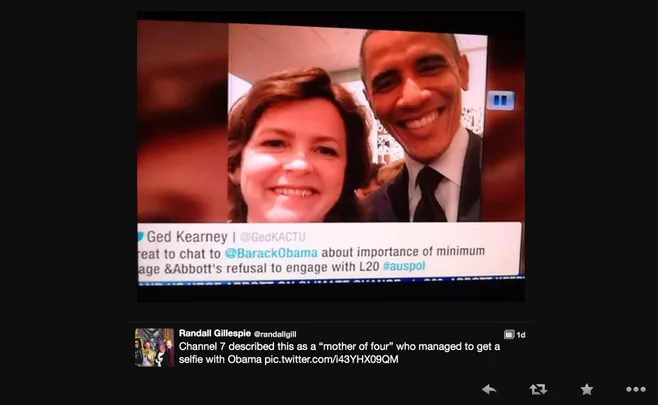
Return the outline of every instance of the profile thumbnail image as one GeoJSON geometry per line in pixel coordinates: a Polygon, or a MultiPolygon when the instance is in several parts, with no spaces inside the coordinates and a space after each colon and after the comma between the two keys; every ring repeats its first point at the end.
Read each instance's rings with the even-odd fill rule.
{"type": "Polygon", "coordinates": [[[135,348],[134,359],[136,367],[174,367],[175,363],[174,346],[174,330],[163,328],[142,328],[135,330],[135,348]]]}

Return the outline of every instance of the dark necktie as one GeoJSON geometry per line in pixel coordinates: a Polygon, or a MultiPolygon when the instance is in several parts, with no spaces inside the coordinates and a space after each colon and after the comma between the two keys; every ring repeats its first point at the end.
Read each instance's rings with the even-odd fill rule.
{"type": "Polygon", "coordinates": [[[417,184],[421,191],[421,198],[415,211],[413,218],[414,222],[448,222],[445,213],[435,197],[435,191],[444,176],[430,167],[426,166],[419,173],[417,179],[417,184]]]}

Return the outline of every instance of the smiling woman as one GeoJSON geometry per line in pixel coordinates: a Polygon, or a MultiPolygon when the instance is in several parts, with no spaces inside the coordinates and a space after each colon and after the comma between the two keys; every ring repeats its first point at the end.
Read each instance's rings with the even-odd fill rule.
{"type": "Polygon", "coordinates": [[[229,197],[231,204],[231,221],[236,222],[268,223],[273,222],[357,222],[361,220],[359,205],[353,192],[366,182],[371,159],[368,137],[370,130],[366,114],[350,93],[339,84],[332,81],[327,72],[317,67],[286,72],[268,77],[255,83],[249,92],[233,106],[229,116],[229,197]]]}

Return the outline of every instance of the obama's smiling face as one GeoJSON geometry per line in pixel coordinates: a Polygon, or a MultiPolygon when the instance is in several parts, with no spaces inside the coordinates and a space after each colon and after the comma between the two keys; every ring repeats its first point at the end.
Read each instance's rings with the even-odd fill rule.
{"type": "Polygon", "coordinates": [[[469,63],[464,55],[460,55],[454,35],[431,33],[383,31],[374,31],[366,35],[362,48],[362,74],[369,102],[378,119],[402,146],[410,157],[422,163],[428,163],[440,156],[449,146],[460,125],[462,112],[461,91],[468,90],[469,74],[469,63]]]}

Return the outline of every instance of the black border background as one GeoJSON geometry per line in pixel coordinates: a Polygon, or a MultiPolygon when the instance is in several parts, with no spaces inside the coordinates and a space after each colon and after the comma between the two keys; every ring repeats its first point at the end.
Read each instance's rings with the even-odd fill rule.
{"type": "MultiPolygon", "coordinates": [[[[652,319],[653,296],[653,248],[646,234],[651,232],[654,149],[643,144],[650,122],[636,120],[637,103],[627,101],[643,89],[641,62],[634,52],[647,52],[641,43],[612,46],[610,21],[624,18],[620,7],[607,16],[605,10],[556,6],[526,13],[526,109],[527,194],[530,252],[526,258],[528,273],[525,304],[469,303],[323,303],[301,304],[278,303],[156,304],[137,303],[134,279],[135,159],[135,10],[100,9],[94,12],[75,10],[53,13],[42,10],[6,20],[20,33],[35,25],[41,42],[23,45],[14,37],[15,48],[26,49],[6,65],[16,70],[4,91],[15,94],[16,108],[32,102],[32,109],[17,108],[5,125],[23,124],[23,136],[11,136],[14,151],[24,151],[37,173],[16,170],[6,181],[21,184],[20,192],[4,199],[12,206],[11,218],[21,217],[59,235],[83,229],[83,235],[42,239],[38,252],[18,250],[28,261],[14,272],[6,271],[5,292],[10,298],[19,293],[7,318],[34,326],[35,322],[62,332],[48,335],[60,353],[77,353],[87,341],[81,330],[105,330],[111,355],[100,362],[98,369],[132,366],[121,342],[129,343],[136,320],[141,327],[164,327],[179,320],[219,323],[230,320],[429,320],[496,321],[533,320],[532,367],[518,373],[579,383],[595,380],[620,387],[643,384],[655,392],[655,381],[649,378],[652,319]],[[627,187],[621,197],[609,193],[617,173],[627,187]],[[57,50],[57,58],[44,59],[48,50],[57,50]],[[18,276],[21,287],[11,286],[13,276],[18,276]]],[[[330,377],[340,379],[328,388],[325,379],[300,367],[294,377],[272,373],[254,383],[249,374],[225,370],[175,373],[178,386],[197,388],[165,391],[193,402],[200,391],[212,397],[222,396],[205,384],[237,392],[231,396],[253,394],[295,396],[308,392],[325,397],[355,395],[367,385],[368,402],[381,395],[392,400],[400,390],[406,402],[427,401],[428,394],[440,397],[440,387],[418,384],[418,372],[401,374],[384,368],[388,381],[375,368],[351,374],[348,367],[330,377]],[[283,382],[295,390],[281,390],[283,382]]],[[[126,389],[107,390],[107,380],[91,370],[85,358],[79,356],[69,372],[49,373],[42,386],[72,372],[80,374],[77,385],[102,384],[104,393],[125,400],[126,389]]],[[[526,9],[526,3],[462,1],[421,6],[405,0],[404,7],[420,10],[479,9],[526,9]]],[[[436,19],[429,11],[411,15],[368,12],[357,16],[360,5],[353,1],[347,6],[332,2],[324,7],[350,9],[350,18],[331,14],[333,18],[375,21],[436,19]]],[[[159,9],[217,9],[190,1],[159,3],[159,9]]],[[[155,397],[165,379],[160,373],[139,376],[155,397]]],[[[451,372],[434,363],[430,369],[437,381],[450,382],[451,372]]],[[[271,4],[273,10],[304,10],[302,5],[271,4]]],[[[246,0],[222,8],[255,9],[246,0]]],[[[636,11],[632,17],[638,27],[650,27],[636,11]]],[[[132,372],[125,385],[139,386],[132,372]]],[[[34,344],[44,344],[43,335],[33,336],[34,344]]],[[[21,334],[22,343],[27,344],[33,335],[21,334]]],[[[142,1],[137,9],[154,8],[142,1]]],[[[265,18],[283,17],[284,13],[271,14],[265,18]]]]}

